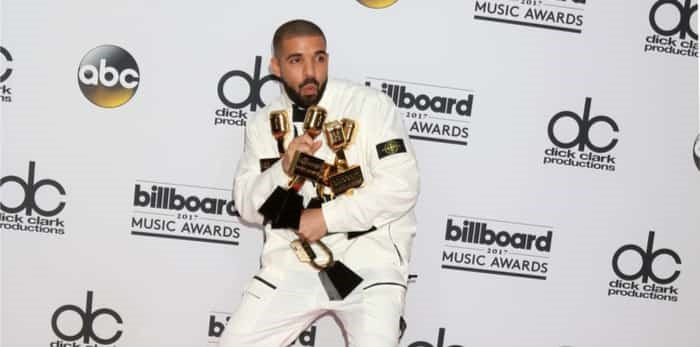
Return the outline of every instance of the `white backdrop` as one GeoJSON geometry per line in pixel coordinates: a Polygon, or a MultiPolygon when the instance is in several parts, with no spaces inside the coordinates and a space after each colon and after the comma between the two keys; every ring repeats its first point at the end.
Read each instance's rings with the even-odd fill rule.
{"type": "MultiPolygon", "coordinates": [[[[699,275],[700,179],[691,152],[698,129],[697,17],[695,0],[588,1],[540,0],[399,1],[383,9],[373,9],[353,0],[171,2],[2,0],[0,64],[1,130],[0,190],[2,346],[215,346],[225,320],[238,302],[243,285],[257,269],[262,240],[260,229],[238,221],[229,189],[242,147],[244,121],[254,113],[253,104],[232,107],[246,99],[268,101],[280,92],[276,82],[267,82],[271,35],[280,23],[298,17],[314,20],[327,33],[331,75],[384,89],[399,103],[418,155],[422,185],[417,210],[419,225],[412,261],[413,278],[407,298],[408,329],[400,345],[412,347],[485,346],[698,346],[699,275]],[[85,95],[78,72],[92,57],[98,84],[110,84],[109,70],[137,72],[123,81],[137,88],[109,88],[85,95]],[[487,228],[499,236],[500,243],[471,242],[477,229],[482,236],[487,228]],[[171,209],[169,202],[176,195],[205,208],[171,209]],[[88,54],[104,44],[120,47],[101,57],[88,54]],[[462,106],[450,112],[439,110],[440,97],[462,106]],[[127,101],[110,109],[96,104],[108,101],[127,101]],[[529,248],[517,242],[529,236],[537,241],[529,248]],[[215,201],[224,208],[211,211],[203,201],[215,201]],[[418,100],[435,102],[437,109],[423,108],[418,100]],[[136,65],[117,58],[126,51],[136,65]]],[[[296,346],[343,346],[333,319],[324,317],[302,335],[296,346]]]]}

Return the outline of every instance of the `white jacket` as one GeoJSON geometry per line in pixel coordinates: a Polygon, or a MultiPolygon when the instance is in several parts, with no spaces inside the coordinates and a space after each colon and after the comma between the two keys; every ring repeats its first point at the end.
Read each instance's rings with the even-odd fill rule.
{"type": "MultiPolygon", "coordinates": [[[[330,247],[335,257],[364,278],[363,287],[378,282],[393,282],[406,285],[412,243],[416,230],[414,209],[419,189],[419,178],[415,156],[398,109],[388,97],[377,90],[349,82],[329,79],[324,93],[318,105],[326,109],[328,113],[326,121],[347,118],[355,120],[357,127],[355,140],[345,151],[349,166],[360,165],[365,182],[350,195],[342,195],[324,204],[322,211],[329,231],[322,241],[330,247]],[[402,140],[406,151],[397,153],[382,147],[388,140],[402,140]],[[377,230],[349,239],[346,232],[367,230],[373,227],[377,230]],[[380,159],[379,152],[387,155],[380,159]]],[[[257,210],[277,186],[287,188],[289,178],[283,171],[280,160],[264,172],[260,172],[260,159],[279,157],[276,142],[272,136],[269,123],[270,111],[285,109],[292,116],[292,103],[284,92],[281,97],[256,113],[248,122],[244,151],[241,157],[234,182],[234,199],[242,220],[261,225],[264,217],[257,210]]],[[[269,224],[264,227],[265,241],[263,248],[261,273],[274,272],[272,278],[282,276],[285,271],[316,271],[308,264],[299,262],[289,245],[297,236],[292,229],[272,229],[269,224]]],[[[316,138],[324,143],[314,155],[332,164],[336,154],[325,144],[325,135],[316,138]]],[[[307,181],[301,189],[305,206],[316,193],[312,183],[307,181]]],[[[295,135],[290,131],[285,140],[285,149],[295,135]]]]}

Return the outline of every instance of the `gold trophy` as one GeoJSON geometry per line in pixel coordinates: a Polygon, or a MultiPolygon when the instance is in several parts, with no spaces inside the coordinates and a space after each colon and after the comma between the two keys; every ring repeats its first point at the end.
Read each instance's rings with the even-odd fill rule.
{"type": "Polygon", "coordinates": [[[345,265],[340,261],[335,260],[331,251],[321,240],[315,243],[326,254],[324,263],[319,263],[315,252],[307,241],[297,240],[292,241],[290,245],[301,262],[308,263],[318,271],[319,278],[330,300],[341,300],[348,296],[363,280],[361,277],[345,265]]]}
{"type": "Polygon", "coordinates": [[[324,186],[330,187],[333,194],[337,195],[349,192],[354,188],[360,187],[364,181],[360,167],[356,165],[349,167],[344,151],[351,143],[354,137],[357,127],[355,122],[349,119],[344,119],[340,121],[332,121],[325,124],[324,127],[327,143],[336,155],[333,165],[326,164],[323,160],[304,153],[296,153],[292,165],[293,174],[317,182],[317,193],[320,199],[323,199],[323,195],[324,186]]]}
{"type": "Polygon", "coordinates": [[[335,165],[338,171],[328,177],[328,181],[326,185],[330,187],[333,194],[337,195],[349,192],[354,188],[360,187],[364,181],[360,167],[356,165],[352,166],[348,165],[344,150],[353,142],[357,127],[356,122],[350,119],[345,118],[340,121],[333,121],[325,124],[325,132],[328,145],[336,153],[335,165]]]}
{"type": "MultiPolygon", "coordinates": [[[[334,165],[329,165],[323,160],[300,152],[296,152],[291,166],[295,175],[317,182],[317,191],[318,197],[311,200],[307,208],[320,208],[322,203],[324,186],[330,186],[331,178],[336,177],[337,181],[339,171],[350,171],[343,150],[351,142],[355,129],[355,123],[351,121],[344,123],[336,121],[324,124],[327,142],[337,155],[334,165]]],[[[298,239],[291,242],[291,247],[300,261],[308,263],[318,271],[320,280],[330,300],[341,300],[348,296],[363,280],[362,278],[340,261],[335,260],[330,249],[320,240],[315,243],[324,255],[325,261],[321,263],[311,245],[305,241],[298,239]]]]}
{"type": "Polygon", "coordinates": [[[288,117],[286,110],[278,110],[276,111],[272,111],[269,116],[271,132],[277,143],[279,157],[260,159],[260,167],[262,172],[274,165],[285,152],[284,145],[284,140],[290,128],[288,117]]]}
{"type": "MultiPolygon", "coordinates": [[[[299,225],[299,221],[303,207],[303,197],[298,193],[303,185],[305,177],[295,176],[289,182],[287,189],[278,186],[258,210],[264,217],[264,224],[270,221],[273,228],[287,228],[298,229],[299,225]]],[[[312,106],[307,109],[304,123],[305,133],[310,135],[313,138],[317,137],[322,131],[326,115],[325,109],[317,106],[312,106]]],[[[282,129],[281,122],[277,122],[278,118],[275,118],[275,125],[271,124],[273,131],[273,135],[278,140],[278,149],[285,150],[279,145],[283,140],[283,136],[280,136],[281,131],[277,132],[274,129],[282,129]]]]}
{"type": "MultiPolygon", "coordinates": [[[[323,130],[323,125],[327,116],[327,112],[324,108],[317,106],[311,106],[307,109],[303,126],[305,130],[305,134],[307,134],[314,140],[323,130]]],[[[289,184],[290,187],[295,187],[296,190],[299,191],[304,182],[305,178],[297,173],[297,164],[300,168],[304,168],[307,163],[307,158],[314,158],[314,157],[300,152],[296,152],[291,167],[291,171],[296,175],[292,179],[289,184]]]]}

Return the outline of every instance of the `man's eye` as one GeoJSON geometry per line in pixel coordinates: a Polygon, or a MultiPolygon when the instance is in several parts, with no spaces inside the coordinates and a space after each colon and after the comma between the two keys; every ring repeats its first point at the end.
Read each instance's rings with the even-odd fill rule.
{"type": "Polygon", "coordinates": [[[295,64],[300,62],[300,59],[298,58],[291,58],[289,61],[290,63],[295,64]]]}
{"type": "Polygon", "coordinates": [[[326,56],[322,55],[318,55],[320,56],[317,56],[316,60],[319,62],[325,62],[326,60],[326,56]]]}

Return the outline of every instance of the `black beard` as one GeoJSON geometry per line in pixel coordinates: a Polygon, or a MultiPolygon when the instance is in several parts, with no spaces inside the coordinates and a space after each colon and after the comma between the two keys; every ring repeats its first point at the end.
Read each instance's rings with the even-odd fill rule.
{"type": "Polygon", "coordinates": [[[281,81],[288,96],[292,101],[295,104],[304,108],[308,108],[310,106],[315,105],[319,102],[323,95],[327,82],[327,80],[320,84],[314,79],[310,78],[303,81],[300,86],[299,89],[308,84],[313,84],[317,86],[318,92],[315,97],[305,97],[298,93],[282,79],[281,81]]]}

